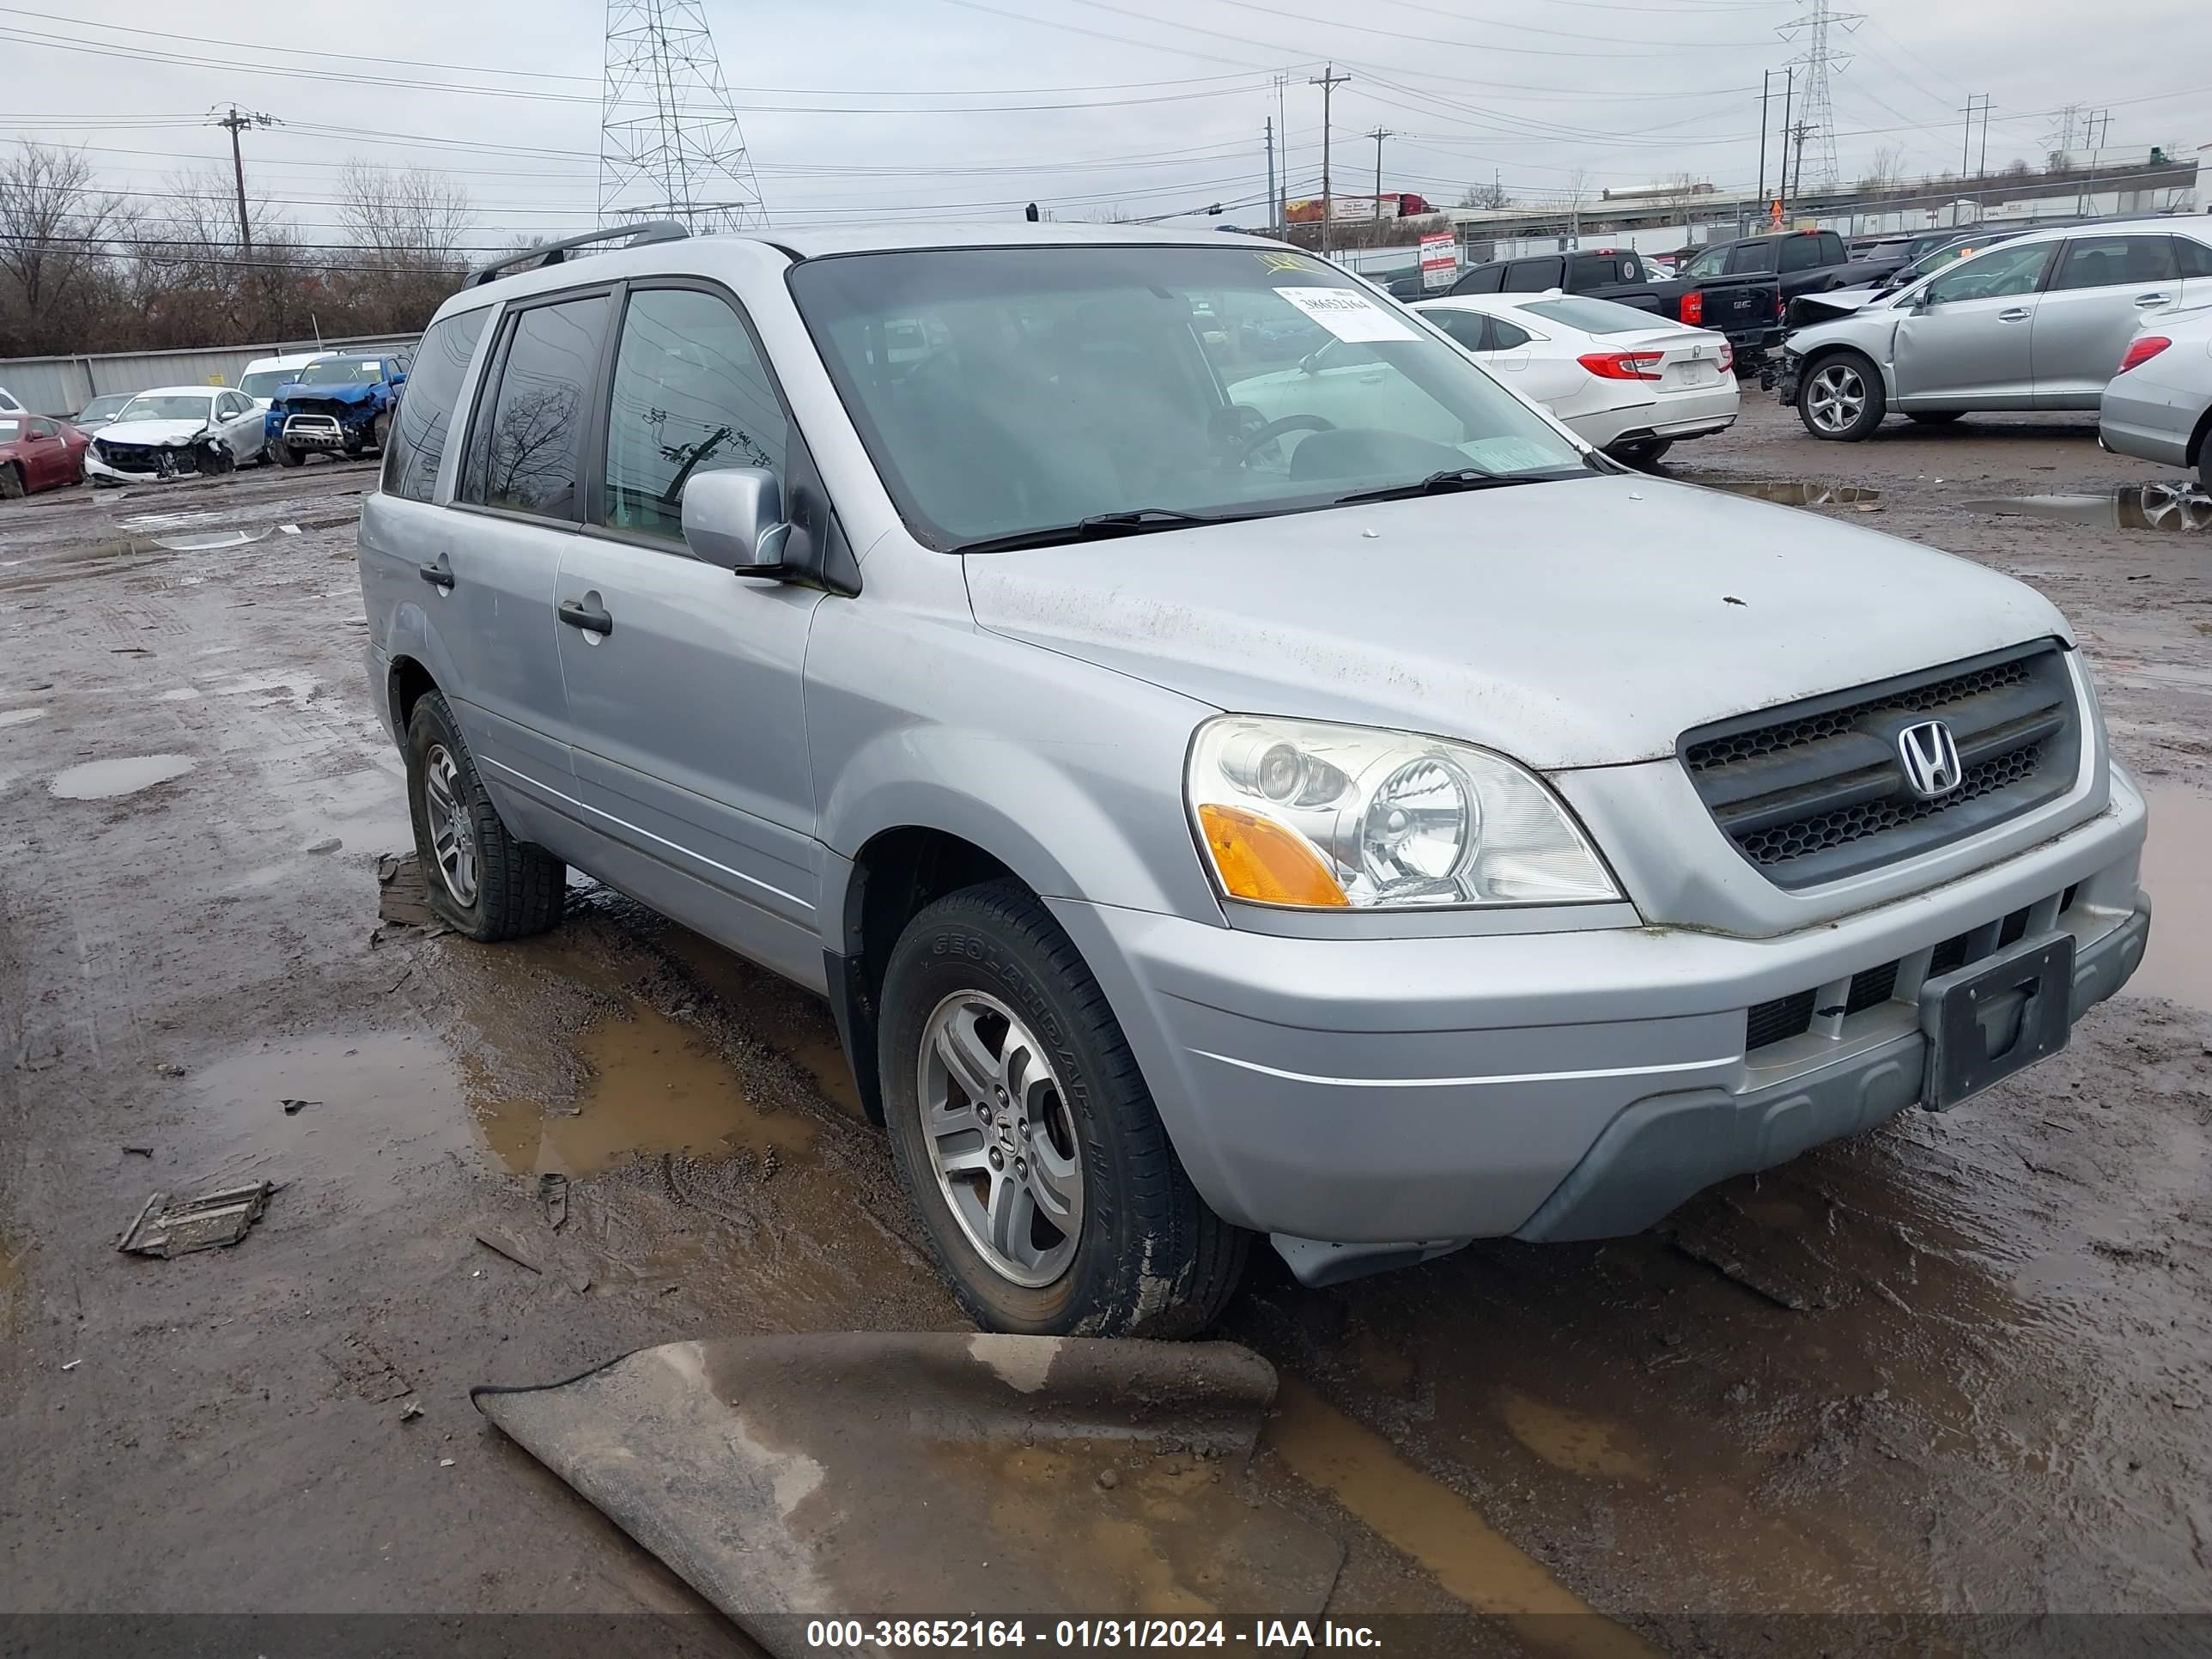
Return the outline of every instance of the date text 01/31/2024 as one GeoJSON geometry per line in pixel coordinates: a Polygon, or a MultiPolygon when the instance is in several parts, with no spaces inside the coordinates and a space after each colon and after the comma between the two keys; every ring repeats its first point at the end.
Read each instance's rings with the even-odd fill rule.
{"type": "Polygon", "coordinates": [[[1312,1648],[1375,1650],[1382,1643],[1368,1626],[1293,1620],[1254,1620],[1245,1627],[1218,1620],[1059,1620],[1051,1623],[970,1618],[886,1620],[811,1620],[806,1627],[806,1645],[836,1652],[870,1650],[970,1650],[1022,1649],[1033,1643],[1049,1650],[1129,1650],[1244,1647],[1296,1650],[1312,1648]]]}

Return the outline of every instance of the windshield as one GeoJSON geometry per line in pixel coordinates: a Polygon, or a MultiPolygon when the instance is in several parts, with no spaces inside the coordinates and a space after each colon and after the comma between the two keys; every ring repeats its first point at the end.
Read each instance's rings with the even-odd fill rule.
{"type": "Polygon", "coordinates": [[[309,385],[328,385],[377,382],[382,379],[382,360],[335,359],[312,362],[295,377],[299,383],[309,385]]]}
{"type": "Polygon", "coordinates": [[[117,424],[130,421],[204,421],[209,418],[212,394],[191,393],[167,394],[146,394],[132,398],[117,416],[117,424]]]}
{"type": "Polygon", "coordinates": [[[298,371],[288,369],[276,369],[246,373],[242,376],[237,389],[246,396],[260,401],[272,398],[277,388],[295,379],[298,371]]]}
{"type": "Polygon", "coordinates": [[[1668,321],[1654,313],[1605,300],[1571,296],[1525,302],[1516,308],[1537,317],[1549,319],[1593,335],[1617,334],[1633,331],[1646,331],[1666,326],[1668,321]]]}
{"type": "Polygon", "coordinates": [[[790,289],[880,474],[916,538],[939,549],[1079,529],[1105,515],[1143,514],[1146,521],[1254,516],[1327,506],[1349,493],[1419,484],[1443,472],[1533,479],[1588,469],[1582,450],[1448,343],[1333,267],[1285,249],[1087,245],[899,252],[817,258],[792,268],[790,289]]]}
{"type": "Polygon", "coordinates": [[[79,413],[82,419],[106,419],[125,406],[128,400],[127,395],[110,394],[90,400],[79,413]]]}

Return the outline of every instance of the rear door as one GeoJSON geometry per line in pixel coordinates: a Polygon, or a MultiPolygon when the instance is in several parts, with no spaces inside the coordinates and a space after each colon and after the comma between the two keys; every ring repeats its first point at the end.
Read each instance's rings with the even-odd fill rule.
{"type": "Polygon", "coordinates": [[[744,577],[692,557],[681,532],[684,484],[701,471],[744,465],[776,472],[800,532],[827,532],[828,510],[739,303],[719,285],[674,280],[630,287],[624,302],[595,460],[602,464],[593,526],[563,545],[556,598],[573,623],[556,627],[568,696],[578,791],[592,825],[641,861],[628,885],[725,944],[804,980],[820,976],[814,803],[804,726],[803,669],[811,614],[825,597],[821,589],[744,577]],[[695,882],[734,902],[707,901],[695,882]]]}
{"type": "Polygon", "coordinates": [[[538,809],[572,810],[574,787],[568,742],[568,713],[561,667],[556,590],[561,556],[584,522],[583,459],[591,398],[612,320],[612,289],[529,298],[507,306],[475,403],[447,536],[420,574],[446,597],[436,603],[441,630],[459,674],[460,702],[455,708],[487,783],[520,792],[538,809]]]}
{"type": "Polygon", "coordinates": [[[1895,381],[1900,404],[1968,409],[2025,409],[2033,406],[2030,359],[2031,329],[2057,244],[2046,241],[2003,245],[1959,263],[1929,281],[1899,317],[1893,343],[1895,381]]]}
{"type": "Polygon", "coordinates": [[[2032,356],[2035,405],[2045,408],[2095,409],[2142,316],[2179,301],[2183,287],[2172,236],[2161,233],[2077,235],[2068,240],[2033,319],[2032,356]]]}
{"type": "Polygon", "coordinates": [[[2212,301],[2212,243],[2184,234],[2177,234],[2173,241],[2183,280],[2184,304],[2193,308],[2212,301]]]}

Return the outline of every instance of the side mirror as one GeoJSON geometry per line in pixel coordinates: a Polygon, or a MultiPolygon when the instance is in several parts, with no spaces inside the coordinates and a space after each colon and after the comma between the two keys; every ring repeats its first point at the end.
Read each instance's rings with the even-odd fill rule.
{"type": "Polygon", "coordinates": [[[404,384],[407,378],[405,371],[393,372],[388,376],[387,384],[395,387],[404,384]]]}
{"type": "Polygon", "coordinates": [[[1300,359],[1297,366],[1301,373],[1309,375],[1318,374],[1322,366],[1320,360],[1326,349],[1325,345],[1305,355],[1300,359]]]}
{"type": "Polygon", "coordinates": [[[784,517],[780,483],[773,472],[759,468],[733,468],[694,474],[685,483],[682,505],[682,525],[686,544],[695,557],[744,575],[778,578],[785,573],[783,554],[792,527],[784,517]]]}

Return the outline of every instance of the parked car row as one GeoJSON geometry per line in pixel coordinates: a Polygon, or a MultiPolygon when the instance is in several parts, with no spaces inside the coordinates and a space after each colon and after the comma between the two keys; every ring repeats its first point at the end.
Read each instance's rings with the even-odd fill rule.
{"type": "Polygon", "coordinates": [[[0,387],[0,499],[88,481],[98,485],[155,482],[182,476],[226,471],[247,462],[296,465],[315,453],[350,459],[382,449],[410,361],[406,352],[300,353],[249,362],[238,387],[181,385],[95,397],[68,421],[33,415],[0,387]]]}

